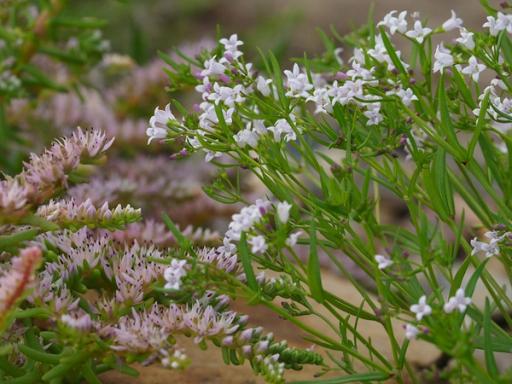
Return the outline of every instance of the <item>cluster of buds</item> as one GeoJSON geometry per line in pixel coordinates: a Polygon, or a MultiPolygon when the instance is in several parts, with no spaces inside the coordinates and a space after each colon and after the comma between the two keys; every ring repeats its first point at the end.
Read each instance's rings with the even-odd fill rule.
{"type": "Polygon", "coordinates": [[[89,199],[82,203],[77,203],[74,199],[69,200],[55,201],[51,201],[47,204],[38,208],[36,212],[37,215],[57,224],[62,228],[78,229],[85,226],[92,228],[100,227],[113,230],[124,228],[125,225],[140,220],[141,216],[141,210],[132,208],[130,205],[123,207],[119,204],[113,210],[109,208],[109,204],[106,202],[99,208],[95,207],[89,199]]]}

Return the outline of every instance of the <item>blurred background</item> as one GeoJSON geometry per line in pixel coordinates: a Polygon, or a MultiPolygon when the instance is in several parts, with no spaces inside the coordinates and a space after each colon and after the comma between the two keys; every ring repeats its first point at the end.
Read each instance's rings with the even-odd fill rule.
{"type": "MultiPolygon", "coordinates": [[[[342,35],[347,33],[366,22],[372,6],[376,20],[380,20],[388,12],[393,9],[400,10],[419,11],[422,18],[427,19],[433,25],[439,25],[448,18],[451,9],[456,9],[458,16],[464,20],[466,26],[477,27],[483,23],[484,12],[478,0],[302,0],[244,0],[240,1],[218,0],[90,0],[77,2],[71,7],[70,12],[99,17],[108,20],[109,24],[105,31],[107,39],[111,40],[113,51],[132,55],[140,65],[154,57],[158,50],[166,51],[170,48],[186,41],[196,41],[202,38],[214,38],[219,31],[223,35],[238,33],[246,43],[246,47],[258,47],[262,49],[273,49],[276,53],[290,57],[303,55],[304,50],[311,54],[321,52],[322,48],[316,29],[320,28],[328,32],[332,27],[342,35]]],[[[498,5],[500,1],[491,1],[492,4],[498,5]]]]}

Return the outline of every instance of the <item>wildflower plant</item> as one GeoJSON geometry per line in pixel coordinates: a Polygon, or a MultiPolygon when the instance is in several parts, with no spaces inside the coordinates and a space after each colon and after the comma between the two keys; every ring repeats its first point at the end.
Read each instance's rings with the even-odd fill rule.
{"type": "Polygon", "coordinates": [[[346,373],[338,382],[376,382],[393,378],[399,382],[415,382],[434,377],[450,381],[490,383],[511,381],[511,371],[497,365],[497,353],[512,351],[510,283],[511,179],[511,126],[512,17],[508,1],[498,11],[482,0],[487,16],[480,30],[468,30],[455,12],[440,26],[429,26],[419,14],[393,11],[378,23],[372,22],[346,37],[321,35],[327,51],[321,56],[297,58],[290,69],[283,70],[273,55],[261,52],[258,68],[243,56],[244,43],[235,35],[221,39],[215,48],[179,63],[167,56],[171,91],[195,87],[199,101],[192,113],[175,100],[163,108],[157,108],[147,131],[150,142],[165,141],[183,145],[182,153],[204,152],[205,160],[220,168],[219,179],[204,188],[211,197],[225,203],[242,203],[246,206],[233,216],[221,247],[211,250],[194,249],[185,240],[181,245],[184,261],[174,264],[175,272],[167,276],[169,286],[186,291],[186,281],[195,275],[194,265],[206,262],[214,267],[209,279],[216,289],[267,306],[304,331],[312,342],[325,351],[326,361],[321,373],[346,373]],[[359,304],[346,301],[342,293],[325,288],[318,256],[323,252],[362,296],[359,304]],[[409,360],[408,347],[418,338],[435,346],[444,357],[424,369],[409,360]],[[250,172],[266,187],[266,195],[252,203],[241,191],[238,177],[226,177],[226,169],[237,175],[250,172]],[[381,215],[386,196],[391,195],[407,209],[407,224],[399,225],[381,215]],[[360,330],[359,321],[371,321],[387,335],[391,352],[389,356],[360,330]],[[366,284],[348,273],[341,256],[349,257],[372,283],[366,284]],[[338,56],[337,42],[353,49],[353,55],[345,62],[338,56]],[[296,255],[298,246],[308,246],[309,254],[305,261],[296,255]],[[304,320],[305,313],[316,318],[318,327],[304,320]],[[484,300],[474,298],[476,289],[484,291],[484,300]],[[507,277],[500,281],[491,264],[507,277]],[[278,277],[264,277],[268,270],[278,277]]]}

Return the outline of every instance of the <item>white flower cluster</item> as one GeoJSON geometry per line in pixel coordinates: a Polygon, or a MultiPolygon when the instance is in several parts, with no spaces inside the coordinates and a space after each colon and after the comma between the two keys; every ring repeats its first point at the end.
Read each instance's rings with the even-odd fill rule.
{"type": "Polygon", "coordinates": [[[479,241],[476,237],[472,239],[470,243],[473,249],[471,254],[474,255],[479,253],[483,253],[486,258],[499,255],[500,251],[499,245],[504,239],[508,237],[510,233],[505,233],[501,235],[496,231],[490,231],[483,234],[490,241],[486,242],[479,241]]]}
{"type": "MultiPolygon", "coordinates": [[[[471,298],[466,296],[464,289],[459,288],[454,296],[449,297],[448,301],[444,304],[443,309],[446,314],[450,314],[456,310],[463,314],[472,301],[471,298]]],[[[432,307],[427,302],[427,298],[424,294],[419,300],[418,303],[410,306],[410,311],[414,313],[417,321],[421,321],[425,317],[431,315],[433,311],[432,307]]],[[[408,340],[415,339],[420,332],[420,329],[416,326],[412,324],[405,324],[405,335],[408,340]]]]}
{"type": "Polygon", "coordinates": [[[187,264],[185,260],[172,259],[169,267],[165,269],[164,274],[164,278],[166,281],[164,288],[168,289],[179,290],[181,286],[181,280],[187,273],[185,268],[187,264]]]}

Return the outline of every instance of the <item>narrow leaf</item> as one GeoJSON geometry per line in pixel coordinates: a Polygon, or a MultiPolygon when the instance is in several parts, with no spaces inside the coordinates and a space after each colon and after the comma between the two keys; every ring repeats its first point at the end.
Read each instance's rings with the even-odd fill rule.
{"type": "Polygon", "coordinates": [[[314,219],[311,221],[310,232],[310,242],[309,244],[310,248],[308,264],[308,282],[311,290],[311,294],[313,298],[317,301],[321,303],[324,301],[324,296],[321,279],[320,263],[319,262],[317,245],[316,228],[315,220],[314,219]]]}
{"type": "Polygon", "coordinates": [[[242,232],[240,240],[238,247],[239,254],[243,267],[246,277],[248,285],[252,290],[257,291],[259,290],[259,286],[258,286],[252,265],[251,256],[248,247],[247,240],[245,232],[242,232]]]}

